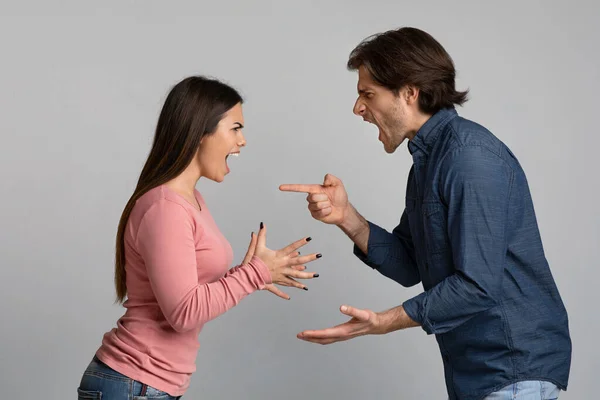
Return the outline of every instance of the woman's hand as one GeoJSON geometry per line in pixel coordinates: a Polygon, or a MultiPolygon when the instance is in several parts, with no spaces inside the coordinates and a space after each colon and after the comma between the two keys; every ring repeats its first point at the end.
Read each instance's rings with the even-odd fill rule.
{"type": "Polygon", "coordinates": [[[298,288],[308,290],[305,285],[295,279],[310,279],[320,276],[312,272],[305,272],[306,267],[302,265],[313,261],[321,257],[321,254],[313,254],[301,257],[298,250],[309,242],[312,238],[304,238],[293,243],[282,249],[275,251],[266,247],[266,227],[261,222],[261,228],[257,236],[252,232],[252,238],[244,262],[247,263],[254,255],[262,260],[267,266],[271,274],[272,284],[266,286],[265,289],[280,297],[289,300],[289,296],[277,288],[274,284],[298,288]]]}
{"type": "MultiPolygon", "coordinates": [[[[251,237],[251,241],[247,252],[241,264],[246,264],[250,262],[255,252],[257,241],[257,235],[252,231],[251,237]]],[[[264,290],[267,290],[276,295],[286,300],[290,300],[290,296],[285,293],[279,289],[273,284],[267,284],[264,290]]],[[[299,270],[303,270],[307,267],[301,266],[295,266],[291,267],[299,270]]]]}

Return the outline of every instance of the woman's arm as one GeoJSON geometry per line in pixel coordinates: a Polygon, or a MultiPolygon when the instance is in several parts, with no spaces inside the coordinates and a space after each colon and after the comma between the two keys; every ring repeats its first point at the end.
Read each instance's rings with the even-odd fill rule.
{"type": "Polygon", "coordinates": [[[192,221],[186,210],[179,204],[166,200],[160,200],[147,211],[140,225],[136,239],[138,251],[144,260],[151,285],[158,303],[169,324],[178,332],[186,331],[199,327],[227,311],[247,295],[271,283],[271,275],[266,265],[258,257],[252,257],[248,263],[240,266],[217,281],[205,284],[198,284],[196,255],[192,221]]]}

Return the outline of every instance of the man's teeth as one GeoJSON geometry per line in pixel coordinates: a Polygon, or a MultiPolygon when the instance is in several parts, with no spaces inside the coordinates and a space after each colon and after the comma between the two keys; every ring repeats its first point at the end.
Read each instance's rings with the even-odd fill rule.
{"type": "Polygon", "coordinates": [[[239,155],[239,153],[230,153],[229,156],[233,156],[238,157],[239,155]]]}

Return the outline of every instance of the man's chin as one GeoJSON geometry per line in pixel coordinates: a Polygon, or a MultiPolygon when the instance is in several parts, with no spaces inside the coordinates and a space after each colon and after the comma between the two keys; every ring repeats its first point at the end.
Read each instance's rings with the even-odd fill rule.
{"type": "Polygon", "coordinates": [[[393,154],[401,145],[405,140],[405,138],[402,138],[397,144],[393,145],[390,147],[384,145],[384,147],[385,149],[388,154],[393,154]]]}
{"type": "Polygon", "coordinates": [[[391,154],[395,153],[395,152],[399,146],[390,146],[386,144],[384,144],[384,150],[387,154],[391,154]]]}

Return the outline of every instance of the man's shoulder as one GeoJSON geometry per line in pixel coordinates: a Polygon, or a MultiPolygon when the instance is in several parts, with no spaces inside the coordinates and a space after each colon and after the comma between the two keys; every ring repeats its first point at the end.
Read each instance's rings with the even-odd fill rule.
{"type": "Polygon", "coordinates": [[[463,117],[457,116],[445,127],[447,140],[440,152],[438,159],[441,164],[442,168],[449,168],[450,165],[466,161],[471,164],[475,159],[485,163],[485,159],[495,159],[502,160],[502,164],[513,170],[521,170],[519,162],[516,157],[504,142],[503,142],[486,127],[478,123],[463,117]]]}
{"type": "Polygon", "coordinates": [[[448,123],[447,129],[450,136],[450,145],[447,150],[452,151],[469,147],[482,147],[498,155],[502,154],[505,147],[504,143],[488,129],[484,126],[476,122],[460,116],[448,123]]]}

